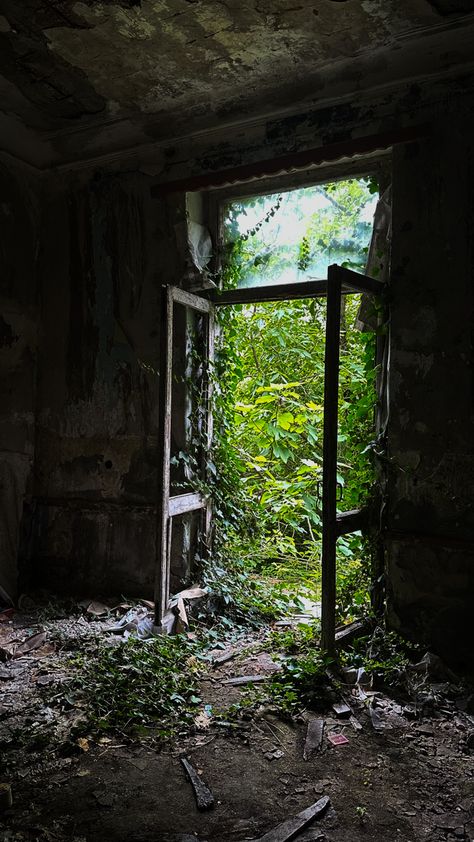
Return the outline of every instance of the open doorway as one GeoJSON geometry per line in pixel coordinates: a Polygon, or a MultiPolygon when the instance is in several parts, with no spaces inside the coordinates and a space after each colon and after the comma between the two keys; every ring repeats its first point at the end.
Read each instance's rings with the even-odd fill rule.
{"type": "MultiPolygon", "coordinates": [[[[316,610],[321,597],[326,609],[326,641],[333,641],[335,618],[350,617],[368,601],[368,566],[359,534],[361,523],[361,510],[374,481],[369,455],[374,433],[375,381],[375,333],[360,332],[360,297],[353,293],[379,294],[380,283],[363,274],[372,234],[372,220],[377,201],[377,179],[369,176],[333,180],[286,190],[226,196],[218,204],[222,249],[221,264],[213,275],[214,288],[192,294],[176,288],[168,288],[164,338],[167,349],[167,386],[161,404],[169,409],[164,422],[163,484],[164,496],[160,526],[162,559],[170,556],[173,516],[201,512],[201,543],[197,556],[200,562],[212,544],[209,574],[214,588],[231,601],[232,572],[250,596],[264,593],[263,602],[271,603],[278,590],[282,601],[303,597],[316,610]],[[173,388],[177,378],[173,356],[173,332],[178,324],[177,311],[198,314],[201,320],[200,342],[207,355],[207,376],[188,378],[188,397],[194,419],[204,412],[200,435],[190,436],[200,453],[179,452],[179,459],[195,468],[188,491],[177,496],[171,491],[169,465],[173,463],[173,388]],[[203,407],[213,388],[214,434],[211,445],[212,413],[203,407]],[[214,344],[213,312],[217,312],[216,359],[212,359],[214,344]]],[[[161,565],[168,577],[161,576],[161,606],[165,605],[169,585],[169,564],[161,565]]],[[[246,599],[247,609],[259,600],[246,599]]]]}
{"type": "MultiPolygon", "coordinates": [[[[219,334],[216,357],[224,395],[215,431],[219,442],[219,470],[234,476],[230,517],[233,527],[215,532],[226,532],[221,551],[226,563],[266,583],[275,598],[289,596],[300,601],[302,616],[319,616],[321,597],[322,501],[325,349],[327,308],[325,297],[291,298],[268,302],[245,301],[245,292],[240,304],[218,310],[219,334]]],[[[332,262],[363,273],[366,266],[379,188],[373,176],[338,180],[276,193],[236,197],[221,206],[221,230],[224,253],[222,279],[223,288],[247,290],[269,286],[303,284],[325,277],[332,262]]],[[[339,427],[337,457],[338,509],[359,510],[366,504],[374,479],[369,444],[374,439],[375,379],[375,333],[361,331],[358,319],[361,295],[342,296],[338,409],[339,427]]],[[[369,606],[370,564],[360,531],[339,538],[337,556],[337,620],[350,620],[369,606]]]]}

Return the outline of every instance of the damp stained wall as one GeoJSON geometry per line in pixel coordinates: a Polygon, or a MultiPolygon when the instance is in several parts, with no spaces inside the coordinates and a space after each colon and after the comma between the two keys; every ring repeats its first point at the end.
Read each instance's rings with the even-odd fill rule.
{"type": "Polygon", "coordinates": [[[456,111],[448,109],[445,120],[438,121],[430,138],[395,151],[393,168],[393,235],[391,280],[390,367],[390,418],[388,430],[387,473],[388,508],[386,548],[389,618],[395,627],[430,641],[433,647],[451,660],[472,658],[473,636],[470,623],[474,593],[474,381],[473,377],[474,299],[474,164],[473,115],[472,104],[456,111]]]}
{"type": "Polygon", "coordinates": [[[0,598],[16,599],[18,586],[18,559],[24,508],[29,505],[33,489],[33,471],[35,447],[35,424],[38,326],[38,295],[36,269],[39,229],[39,179],[30,168],[19,166],[7,156],[0,158],[0,566],[0,598]]]}
{"type": "Polygon", "coordinates": [[[36,546],[30,568],[34,584],[76,594],[118,593],[152,596],[154,576],[157,481],[156,452],[160,285],[173,281],[179,271],[172,203],[150,198],[149,179],[139,174],[88,173],[71,179],[48,178],[43,208],[40,272],[43,339],[39,358],[36,479],[36,546]]]}

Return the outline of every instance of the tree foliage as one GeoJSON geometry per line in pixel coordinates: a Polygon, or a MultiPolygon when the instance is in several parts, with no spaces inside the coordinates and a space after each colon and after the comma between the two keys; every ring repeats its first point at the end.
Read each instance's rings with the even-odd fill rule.
{"type": "MultiPolygon", "coordinates": [[[[309,299],[221,309],[216,365],[216,459],[220,489],[216,515],[228,547],[232,537],[232,553],[238,551],[254,569],[263,570],[291,582],[303,581],[317,591],[320,579],[321,503],[319,493],[322,470],[325,317],[326,307],[324,299],[309,299]]],[[[367,179],[353,179],[328,185],[304,188],[279,196],[263,196],[232,203],[227,209],[225,232],[227,256],[223,282],[228,287],[325,277],[327,265],[335,261],[363,270],[372,229],[366,208],[373,207],[374,184],[367,179]]],[[[360,506],[373,481],[368,446],[372,437],[375,396],[374,336],[353,329],[360,298],[352,296],[345,299],[342,317],[338,450],[339,480],[343,490],[342,511],[360,506]]],[[[362,572],[360,539],[354,538],[339,540],[339,575],[342,583],[354,580],[350,600],[363,601],[367,595],[357,589],[362,572]]]]}

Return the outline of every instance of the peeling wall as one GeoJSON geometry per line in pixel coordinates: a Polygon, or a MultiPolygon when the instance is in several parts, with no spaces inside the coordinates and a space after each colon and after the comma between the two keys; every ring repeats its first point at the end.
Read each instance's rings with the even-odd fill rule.
{"type": "Polygon", "coordinates": [[[472,127],[474,113],[471,107],[446,114],[446,121],[437,123],[430,139],[398,149],[394,157],[391,335],[390,418],[388,443],[389,499],[388,535],[386,540],[390,619],[397,627],[428,638],[448,657],[472,657],[473,636],[468,621],[474,596],[474,381],[473,377],[474,273],[473,257],[474,199],[472,188],[474,172],[474,145],[472,127]]]}
{"type": "Polygon", "coordinates": [[[35,584],[76,593],[118,592],[151,596],[155,568],[157,376],[159,337],[159,305],[161,284],[174,281],[179,270],[174,233],[175,211],[170,201],[151,199],[149,179],[144,175],[94,173],[64,181],[52,177],[46,187],[42,230],[41,289],[43,337],[39,362],[37,451],[35,492],[37,503],[37,543],[32,573],[35,584]]]}
{"type": "Polygon", "coordinates": [[[35,415],[38,325],[36,261],[38,245],[39,201],[39,183],[28,169],[16,166],[7,157],[0,159],[0,597],[13,599],[17,596],[19,546],[24,506],[28,504],[32,490],[32,474],[35,446],[35,415]]]}

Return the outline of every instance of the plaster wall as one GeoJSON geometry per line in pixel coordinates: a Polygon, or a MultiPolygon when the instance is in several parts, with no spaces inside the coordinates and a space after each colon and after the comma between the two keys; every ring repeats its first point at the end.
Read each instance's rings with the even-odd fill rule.
{"type": "Polygon", "coordinates": [[[395,150],[393,169],[393,236],[391,280],[390,373],[390,418],[388,430],[388,509],[386,547],[389,614],[392,624],[417,636],[425,637],[448,658],[472,657],[473,637],[468,628],[474,589],[474,461],[473,300],[474,149],[471,111],[450,112],[449,119],[437,123],[431,136],[424,141],[395,150]]]}
{"type": "Polygon", "coordinates": [[[36,480],[36,549],[31,571],[35,584],[75,593],[123,593],[151,596],[155,568],[157,376],[161,284],[174,281],[179,270],[174,228],[175,214],[172,201],[150,199],[149,179],[139,174],[86,174],[65,181],[52,177],[48,182],[43,211],[41,273],[43,342],[39,359],[36,480]]]}
{"type": "Polygon", "coordinates": [[[19,166],[6,156],[0,159],[0,597],[13,599],[17,596],[18,582],[18,562],[23,512],[31,500],[35,446],[35,422],[38,328],[38,297],[36,267],[39,227],[39,180],[29,168],[19,166]]]}

